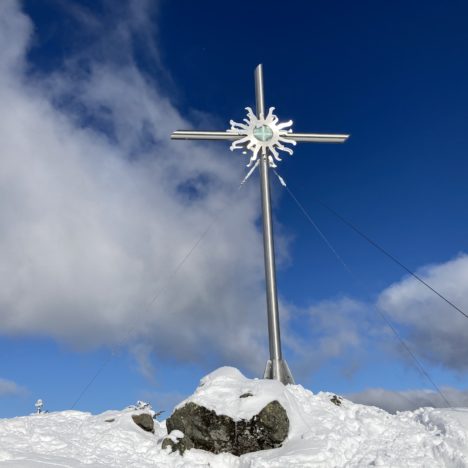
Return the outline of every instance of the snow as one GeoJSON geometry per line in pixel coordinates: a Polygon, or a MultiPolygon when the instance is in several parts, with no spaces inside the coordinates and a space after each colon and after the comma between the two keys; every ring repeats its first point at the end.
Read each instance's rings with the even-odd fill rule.
{"type": "MultiPolygon", "coordinates": [[[[196,449],[189,450],[183,456],[161,449],[162,441],[167,434],[165,422],[155,421],[155,434],[145,432],[134,423],[130,417],[143,411],[134,407],[119,411],[110,411],[97,415],[75,411],[48,413],[0,420],[0,467],[36,468],[41,467],[104,467],[109,466],[178,468],[199,467],[227,468],[358,467],[373,466],[396,467],[468,467],[468,409],[443,409],[423,408],[413,412],[404,412],[392,415],[378,408],[355,404],[344,399],[339,407],[330,401],[334,394],[323,392],[315,394],[299,385],[284,386],[276,381],[247,379],[237,369],[224,367],[204,377],[193,395],[179,405],[192,401],[237,419],[252,417],[270,401],[277,400],[286,408],[290,421],[290,434],[281,448],[248,454],[238,457],[228,454],[215,455],[196,449]],[[239,398],[248,392],[253,396],[239,398]]],[[[182,434],[171,434],[178,437],[182,434]]]]}

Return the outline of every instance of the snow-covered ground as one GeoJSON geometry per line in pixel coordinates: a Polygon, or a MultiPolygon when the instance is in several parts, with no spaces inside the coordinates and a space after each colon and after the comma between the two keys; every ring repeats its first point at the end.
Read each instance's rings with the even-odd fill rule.
{"type": "Polygon", "coordinates": [[[250,417],[270,401],[277,399],[287,410],[291,426],[288,438],[281,448],[236,457],[229,454],[214,455],[195,449],[186,452],[184,456],[161,449],[161,441],[167,434],[164,422],[155,422],[155,434],[148,433],[136,426],[131,417],[137,410],[110,411],[97,415],[75,411],[66,411],[0,420],[0,467],[36,468],[45,466],[64,467],[211,467],[215,468],[246,467],[363,467],[368,466],[399,467],[468,467],[468,409],[438,409],[426,408],[392,415],[378,408],[355,404],[344,399],[339,407],[330,401],[334,394],[324,393],[314,394],[298,385],[284,387],[277,382],[247,379],[234,368],[221,368],[203,379],[200,386],[189,400],[199,403],[235,418],[250,417]],[[253,397],[239,399],[240,394],[251,392],[253,397]]]}

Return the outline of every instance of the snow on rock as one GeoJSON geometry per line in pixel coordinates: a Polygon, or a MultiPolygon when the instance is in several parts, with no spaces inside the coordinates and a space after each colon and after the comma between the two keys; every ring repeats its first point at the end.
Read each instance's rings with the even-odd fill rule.
{"type": "Polygon", "coordinates": [[[203,378],[194,394],[179,404],[176,408],[182,408],[186,403],[192,402],[214,411],[219,415],[227,415],[237,422],[241,419],[249,419],[260,412],[271,401],[278,400],[284,407],[287,403],[284,395],[286,387],[281,382],[274,380],[249,379],[243,376],[239,370],[231,367],[222,367],[203,378]]]}
{"type": "Polygon", "coordinates": [[[468,467],[468,409],[439,409],[427,408],[392,415],[378,408],[355,404],[344,399],[339,407],[330,401],[333,394],[323,392],[315,395],[298,384],[285,386],[277,382],[246,378],[234,368],[221,368],[205,377],[193,395],[178,406],[191,401],[236,419],[249,418],[271,401],[278,400],[288,413],[290,421],[290,434],[281,448],[247,454],[239,457],[228,454],[215,455],[197,449],[187,450],[183,456],[161,448],[161,442],[168,435],[164,422],[155,421],[154,434],[141,430],[130,417],[140,412],[131,408],[121,411],[110,411],[97,415],[75,411],[66,411],[0,420],[0,467],[34,468],[47,466],[82,467],[129,466],[171,468],[206,467],[218,468],[309,467],[359,467],[372,466],[395,467],[468,467]]]}

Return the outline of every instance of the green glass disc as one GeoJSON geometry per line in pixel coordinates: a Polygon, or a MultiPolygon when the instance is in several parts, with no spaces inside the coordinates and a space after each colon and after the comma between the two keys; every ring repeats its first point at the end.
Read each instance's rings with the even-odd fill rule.
{"type": "Polygon", "coordinates": [[[254,128],[253,133],[256,139],[265,142],[271,139],[273,135],[273,132],[269,126],[264,125],[264,126],[254,128]]]}

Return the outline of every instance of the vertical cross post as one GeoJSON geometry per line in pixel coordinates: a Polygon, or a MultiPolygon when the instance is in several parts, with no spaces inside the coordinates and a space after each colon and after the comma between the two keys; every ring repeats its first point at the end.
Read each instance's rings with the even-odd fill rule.
{"type": "MultiPolygon", "coordinates": [[[[282,358],[280,329],[277,292],[274,244],[269,177],[269,170],[268,151],[264,149],[261,155],[261,160],[259,166],[260,170],[263,225],[264,258],[265,268],[266,290],[270,358],[266,366],[264,374],[264,378],[280,380],[285,384],[294,383],[293,378],[287,364],[282,358]]],[[[263,82],[263,70],[261,64],[256,67],[255,72],[256,114],[259,119],[264,118],[265,112],[263,82]]]]}
{"type": "Polygon", "coordinates": [[[273,231],[272,222],[269,177],[270,162],[274,162],[274,156],[279,161],[277,149],[291,153],[282,143],[292,142],[344,143],[350,135],[341,134],[294,133],[290,130],[283,130],[293,122],[277,124],[278,118],[270,114],[275,108],[270,108],[269,116],[275,119],[265,122],[265,114],[262,65],[260,63],[255,70],[256,117],[249,107],[245,109],[249,111],[244,125],[231,121],[231,128],[226,131],[211,131],[177,130],[171,134],[171,139],[178,140],[221,140],[233,142],[231,149],[236,148],[235,143],[238,143],[237,149],[252,149],[252,156],[248,167],[255,162],[259,165],[261,185],[263,225],[264,257],[265,267],[267,310],[270,358],[267,363],[263,378],[279,380],[285,384],[294,383],[292,375],[286,362],[282,356],[277,291],[273,231]],[[258,154],[259,146],[263,147],[258,154]],[[272,138],[275,133],[276,137],[272,138]]]}

